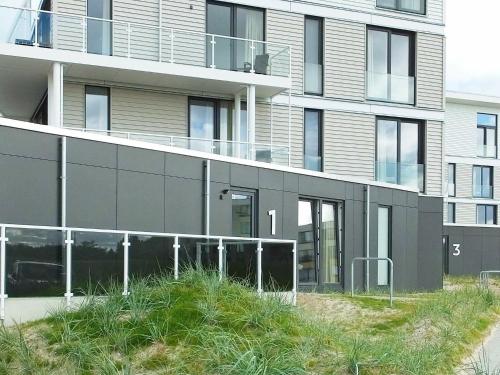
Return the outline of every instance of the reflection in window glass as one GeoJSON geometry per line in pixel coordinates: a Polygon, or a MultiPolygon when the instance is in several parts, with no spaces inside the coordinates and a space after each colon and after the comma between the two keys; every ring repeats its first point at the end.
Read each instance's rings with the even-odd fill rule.
{"type": "Polygon", "coordinates": [[[111,19],[111,0],[87,0],[87,16],[92,18],[87,19],[87,52],[89,53],[105,55],[111,55],[112,51],[111,43],[112,37],[112,24],[109,20],[111,19]]]}
{"type": "Polygon", "coordinates": [[[379,7],[391,9],[408,12],[421,14],[425,14],[426,8],[425,10],[426,0],[377,0],[377,6],[379,7]]]}
{"type": "Polygon", "coordinates": [[[237,192],[232,192],[232,230],[233,236],[248,237],[253,237],[253,193],[237,192]]]}
{"type": "Polygon", "coordinates": [[[122,284],[123,280],[124,258],[123,243],[124,239],[122,234],[95,233],[87,232],[73,232],[72,263],[72,289],[74,294],[83,294],[88,291],[92,291],[98,293],[104,293],[111,285],[122,284]]]}
{"type": "Polygon", "coordinates": [[[219,265],[218,256],[218,246],[219,242],[216,240],[211,240],[192,238],[179,238],[179,271],[181,272],[187,268],[198,268],[200,267],[207,270],[218,270],[219,265]]]}
{"type": "Polygon", "coordinates": [[[189,136],[194,139],[190,139],[190,148],[198,151],[211,152],[211,142],[204,141],[203,139],[211,140],[215,138],[215,101],[191,99],[189,103],[189,136]]]}
{"type": "Polygon", "coordinates": [[[477,224],[488,225],[496,225],[497,223],[497,207],[493,205],[477,205],[476,209],[477,223],[477,224]]]}
{"type": "MultiPolygon", "coordinates": [[[[378,207],[378,258],[391,258],[390,239],[391,228],[390,217],[390,207],[378,207]]],[[[378,270],[377,274],[379,286],[384,286],[389,284],[389,263],[386,261],[378,261],[378,270]]]]}
{"type": "Polygon", "coordinates": [[[496,147],[497,143],[497,116],[491,114],[477,113],[477,155],[483,157],[496,157],[497,153],[496,147]]]}
{"type": "Polygon", "coordinates": [[[455,223],[456,219],[456,207],[455,203],[448,203],[447,208],[447,222],[450,223],[455,223]]]}
{"type": "Polygon", "coordinates": [[[6,236],[9,240],[6,244],[6,292],[9,297],[30,297],[53,296],[62,296],[65,291],[65,256],[63,236],[62,232],[33,229],[6,229],[6,236]]]}
{"type": "Polygon", "coordinates": [[[493,198],[493,168],[489,166],[473,166],[473,196],[480,198],[493,198]]]}
{"type": "Polygon", "coordinates": [[[339,266],[339,255],[337,219],[337,205],[332,203],[322,203],[320,237],[321,248],[320,261],[323,278],[323,283],[337,283],[340,281],[339,266]]]}
{"type": "Polygon", "coordinates": [[[455,183],[456,179],[456,164],[450,164],[452,163],[448,164],[448,196],[450,196],[454,197],[456,194],[456,187],[455,183]]]}
{"type": "Polygon", "coordinates": [[[315,216],[316,218],[314,203],[313,201],[304,200],[300,200],[298,204],[298,223],[299,231],[298,236],[299,240],[297,245],[298,249],[298,264],[299,282],[304,283],[313,283],[317,282],[317,253],[315,237],[315,216]]]}
{"type": "Polygon", "coordinates": [[[323,92],[323,54],[322,19],[314,17],[305,17],[305,50],[304,54],[305,64],[304,91],[309,94],[321,95],[323,92]]]}
{"type": "Polygon", "coordinates": [[[380,181],[397,184],[398,182],[398,168],[397,164],[398,158],[398,135],[397,133],[398,125],[397,121],[385,120],[379,120],[377,123],[377,180],[380,181]]]}
{"type": "Polygon", "coordinates": [[[256,286],[257,278],[257,242],[241,242],[229,241],[224,243],[225,252],[224,253],[225,264],[224,269],[228,277],[238,281],[243,281],[248,282],[251,286],[256,286]]]}
{"type": "Polygon", "coordinates": [[[368,66],[368,97],[373,98],[389,98],[389,92],[387,76],[388,72],[388,32],[384,31],[370,29],[368,32],[368,54],[367,58],[368,66]]]}
{"type": "Polygon", "coordinates": [[[262,279],[264,291],[290,291],[293,287],[293,246],[290,244],[263,243],[262,260],[262,279]]]}
{"type": "Polygon", "coordinates": [[[109,88],[97,86],[86,86],[86,121],[85,128],[93,130],[110,130],[109,117],[109,88]]]}
{"type": "Polygon", "coordinates": [[[322,115],[320,110],[316,110],[304,109],[304,167],[309,170],[320,171],[322,170],[322,152],[321,119],[322,115]]]}
{"type": "Polygon", "coordinates": [[[129,236],[130,245],[129,250],[129,263],[130,275],[137,278],[142,277],[146,277],[150,275],[165,275],[173,273],[174,267],[174,239],[172,238],[145,236],[129,236]]]}

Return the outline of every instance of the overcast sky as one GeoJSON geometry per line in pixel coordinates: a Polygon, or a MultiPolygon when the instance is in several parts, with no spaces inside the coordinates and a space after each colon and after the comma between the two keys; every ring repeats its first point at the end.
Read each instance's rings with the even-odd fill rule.
{"type": "Polygon", "coordinates": [[[499,24],[500,0],[447,0],[446,8],[447,16],[446,24],[447,46],[447,89],[453,90],[500,96],[500,31],[499,24]]]}

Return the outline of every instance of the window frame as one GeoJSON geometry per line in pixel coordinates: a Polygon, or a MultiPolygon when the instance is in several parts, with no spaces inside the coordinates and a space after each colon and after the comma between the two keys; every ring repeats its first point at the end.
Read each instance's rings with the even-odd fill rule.
{"type": "Polygon", "coordinates": [[[324,110],[318,109],[304,108],[303,135],[304,133],[303,142],[303,165],[306,170],[306,162],[305,164],[306,156],[306,112],[314,112],[318,114],[319,121],[318,142],[319,156],[321,159],[320,169],[319,172],[324,172],[324,151],[323,138],[324,128],[323,130],[324,124],[324,110]]]}
{"type": "Polygon", "coordinates": [[[258,233],[258,222],[257,218],[258,212],[258,191],[253,189],[244,188],[240,187],[232,186],[229,191],[231,202],[231,232],[233,236],[234,234],[232,226],[233,215],[232,217],[233,202],[232,195],[242,195],[251,196],[251,216],[252,214],[251,221],[251,233],[250,237],[255,237],[258,233]]]}
{"type": "MultiPolygon", "coordinates": [[[[426,128],[425,121],[421,120],[391,117],[381,116],[376,116],[375,131],[375,163],[378,163],[378,146],[379,134],[378,130],[379,124],[379,120],[393,121],[397,121],[397,163],[401,164],[401,122],[418,124],[419,132],[419,145],[418,156],[419,162],[417,165],[423,165],[422,177],[423,176],[422,188],[418,187],[421,193],[426,192],[426,152],[425,154],[426,148],[426,128]]],[[[377,172],[375,167],[375,180],[378,181],[377,172]]],[[[400,183],[400,175],[398,172],[398,186],[400,183]]]]}
{"type": "Polygon", "coordinates": [[[379,5],[379,1],[377,0],[376,1],[376,8],[387,10],[395,11],[415,15],[423,16],[427,16],[427,1],[429,0],[424,0],[423,5],[423,11],[421,12],[413,11],[405,9],[401,7],[401,1],[399,0],[395,0],[396,2],[396,7],[394,7],[379,5]]]}
{"type": "Polygon", "coordinates": [[[447,205],[447,223],[453,224],[456,223],[456,203],[454,202],[448,202],[447,205]],[[453,207],[452,212],[454,213],[450,221],[450,207],[453,207]]]}
{"type": "MultiPolygon", "coordinates": [[[[414,78],[413,103],[407,103],[395,101],[387,99],[370,98],[368,95],[368,77],[365,73],[365,97],[367,101],[390,103],[396,103],[414,106],[416,105],[417,86],[416,65],[416,37],[415,32],[411,31],[371,25],[367,25],[366,30],[365,67],[365,71],[368,72],[369,64],[369,36],[371,30],[376,31],[387,32],[387,70],[386,74],[391,75],[392,73],[392,40],[391,36],[393,35],[407,36],[409,39],[409,67],[408,77],[414,78]]],[[[389,84],[388,91],[388,97],[390,97],[391,89],[389,84]]]]}
{"type": "Polygon", "coordinates": [[[107,131],[105,132],[111,131],[112,124],[111,123],[111,89],[109,86],[91,85],[85,85],[85,115],[84,128],[87,129],[87,94],[88,88],[102,88],[106,89],[107,93],[107,129],[105,130],[100,130],[100,129],[97,131],[107,131]]]}
{"type": "Polygon", "coordinates": [[[321,74],[322,78],[321,85],[321,92],[319,93],[309,92],[305,90],[305,83],[304,84],[303,91],[305,95],[317,96],[320,97],[324,96],[325,68],[325,54],[324,19],[323,17],[313,16],[309,15],[305,15],[304,20],[304,36],[303,34],[304,42],[304,82],[305,82],[306,76],[306,25],[307,19],[315,20],[319,21],[319,39],[318,44],[320,47],[319,61],[321,61],[321,74]]]}
{"type": "Polygon", "coordinates": [[[494,195],[494,167],[492,166],[478,165],[473,165],[472,168],[472,197],[474,198],[485,199],[493,199],[494,195]],[[489,169],[490,174],[489,172],[490,183],[489,187],[491,188],[491,194],[487,197],[482,195],[478,196],[474,194],[474,186],[477,184],[474,184],[475,180],[474,181],[476,167],[480,169],[481,182],[480,186],[482,187],[484,186],[483,181],[483,169],[489,169]]]}
{"type": "Polygon", "coordinates": [[[491,113],[477,112],[476,117],[476,131],[480,129],[483,133],[483,140],[482,144],[483,146],[487,146],[488,145],[487,141],[488,139],[487,134],[487,130],[490,129],[494,129],[495,133],[494,137],[495,155],[492,156],[478,155],[477,156],[485,158],[497,158],[498,150],[497,152],[498,142],[498,115],[496,114],[491,113]],[[479,123],[478,119],[479,115],[493,116],[495,119],[495,126],[491,126],[480,124],[479,123]]]}
{"type": "Polygon", "coordinates": [[[456,197],[456,192],[457,188],[456,187],[456,163],[448,163],[448,196],[451,197],[456,197]],[[453,169],[453,182],[452,180],[453,186],[453,193],[451,193],[449,188],[450,186],[450,167],[454,168],[453,169]]]}
{"type": "Polygon", "coordinates": [[[476,224],[479,225],[497,225],[497,213],[498,209],[497,205],[487,204],[477,204],[476,207],[476,224]],[[492,208],[493,210],[493,224],[486,224],[487,213],[486,210],[488,208],[492,208]],[[478,216],[478,211],[480,207],[485,207],[484,223],[479,223],[478,216]]]}

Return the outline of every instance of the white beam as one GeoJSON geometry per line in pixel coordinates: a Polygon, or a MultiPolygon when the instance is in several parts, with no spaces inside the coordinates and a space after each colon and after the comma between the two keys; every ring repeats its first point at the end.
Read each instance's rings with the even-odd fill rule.
{"type": "Polygon", "coordinates": [[[251,145],[255,145],[255,128],[256,108],[256,104],[255,85],[249,85],[247,91],[248,91],[247,96],[247,117],[248,137],[248,141],[251,145]]]}

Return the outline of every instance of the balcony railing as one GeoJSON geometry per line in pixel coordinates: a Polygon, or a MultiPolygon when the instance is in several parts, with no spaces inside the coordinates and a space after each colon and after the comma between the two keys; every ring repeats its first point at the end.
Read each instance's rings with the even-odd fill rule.
{"type": "Polygon", "coordinates": [[[497,146],[495,145],[477,145],[477,156],[482,157],[495,158],[497,155],[497,146]]]}
{"type": "Polygon", "coordinates": [[[108,55],[136,59],[237,71],[281,77],[290,77],[291,66],[290,53],[290,46],[283,44],[161,27],[147,25],[138,23],[109,20],[70,14],[4,6],[0,6],[0,18],[10,31],[0,36],[0,42],[104,55],[108,55]]]}
{"type": "Polygon", "coordinates": [[[367,71],[367,97],[368,99],[408,104],[415,104],[415,77],[394,75],[390,74],[367,71]]]}
{"type": "Polygon", "coordinates": [[[487,185],[473,185],[473,197],[478,198],[493,198],[493,186],[487,185]]]}
{"type": "Polygon", "coordinates": [[[424,182],[425,164],[412,164],[388,162],[375,162],[376,178],[377,181],[401,185],[406,186],[424,191],[424,182]]]}
{"type": "Polygon", "coordinates": [[[98,130],[83,128],[67,128],[72,130],[76,130],[88,133],[99,134],[132,140],[147,142],[151,143],[197,151],[224,156],[269,163],[285,166],[290,166],[290,152],[288,146],[271,144],[243,142],[224,140],[187,137],[137,132],[131,132],[111,130],[98,130]]]}

